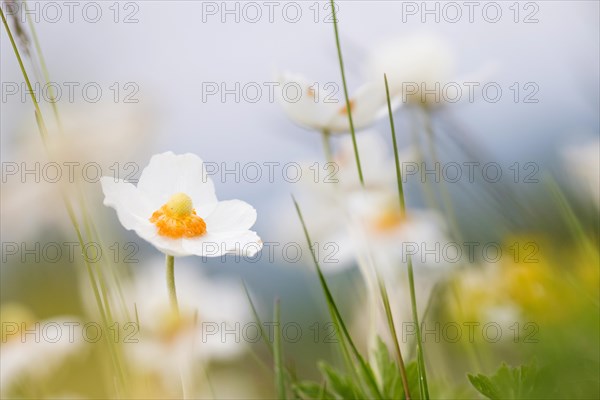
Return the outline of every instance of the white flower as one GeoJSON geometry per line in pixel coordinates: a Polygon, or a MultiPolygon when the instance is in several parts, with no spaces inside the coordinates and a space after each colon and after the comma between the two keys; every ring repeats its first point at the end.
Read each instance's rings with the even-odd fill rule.
{"type": "MultiPolygon", "coordinates": [[[[344,98],[330,98],[331,91],[327,89],[326,85],[317,85],[301,76],[287,73],[279,77],[279,82],[282,89],[279,99],[287,116],[298,125],[318,131],[332,133],[350,132],[347,108],[344,98]]],[[[350,106],[355,130],[360,130],[366,128],[385,113],[386,99],[374,84],[365,84],[358,89],[350,99],[350,106]]],[[[341,88],[334,86],[341,92],[341,88]]]]}
{"type": "Polygon", "coordinates": [[[352,246],[358,253],[362,252],[363,256],[369,252],[383,277],[392,279],[402,270],[399,266],[406,265],[410,254],[415,269],[424,271],[445,270],[451,264],[441,256],[439,248],[443,248],[450,243],[446,225],[442,216],[435,211],[424,209],[409,209],[405,215],[401,212],[396,191],[389,189],[387,190],[359,192],[348,197],[346,206],[350,216],[353,229],[350,241],[347,245],[352,246]]]}
{"type": "Polygon", "coordinates": [[[217,201],[213,183],[204,169],[202,159],[192,154],[176,155],[171,152],[166,152],[152,157],[149,164],[142,172],[137,187],[130,183],[109,177],[102,177],[101,182],[105,197],[104,204],[115,209],[122,225],[129,230],[133,230],[141,237],[166,254],[173,256],[193,255],[214,257],[226,254],[241,254],[252,256],[262,248],[262,242],[255,232],[249,230],[256,221],[256,210],[248,204],[239,200],[217,201]]]}
{"type": "Polygon", "coordinates": [[[374,49],[370,55],[367,64],[368,75],[370,80],[379,83],[379,90],[384,93],[383,76],[387,75],[391,95],[403,104],[413,104],[431,107],[440,105],[448,102],[463,101],[467,99],[468,88],[464,82],[479,82],[489,74],[488,67],[476,74],[470,74],[468,79],[456,77],[456,56],[450,45],[443,38],[429,34],[420,34],[385,41],[374,49]],[[457,85],[461,92],[456,89],[457,85]]]}
{"type": "Polygon", "coordinates": [[[84,344],[80,321],[76,317],[60,316],[45,320],[38,321],[27,308],[17,304],[8,304],[3,306],[1,311],[2,321],[2,341],[0,345],[0,386],[2,394],[9,392],[12,386],[19,383],[20,379],[24,377],[30,377],[36,379],[43,379],[59,368],[66,359],[82,351],[84,344]]]}
{"type": "MultiPolygon", "coordinates": [[[[429,250],[436,242],[443,243],[448,241],[444,219],[432,210],[409,210],[407,216],[402,216],[399,207],[395,161],[383,139],[374,132],[366,132],[357,137],[365,181],[365,188],[361,187],[358,177],[351,138],[347,136],[343,137],[338,150],[334,155],[335,164],[339,168],[332,177],[336,182],[315,181],[311,170],[306,169],[305,194],[299,193],[300,204],[312,239],[321,244],[334,243],[336,247],[335,255],[327,259],[322,266],[325,271],[333,272],[354,266],[357,258],[370,246],[379,259],[381,268],[398,270],[403,243],[411,242],[418,243],[417,253],[413,257],[413,264],[439,267],[442,263],[435,263],[432,256],[421,262],[421,251],[426,243],[429,250]]],[[[399,156],[400,162],[412,162],[415,158],[414,152],[410,148],[401,150],[399,156]]],[[[301,228],[294,222],[281,224],[301,233],[301,228]]],[[[290,209],[285,214],[293,215],[290,209]]]]}
{"type": "Polygon", "coordinates": [[[587,197],[591,198],[597,207],[600,207],[600,139],[594,138],[585,143],[567,146],[562,152],[562,157],[564,161],[566,172],[569,177],[575,185],[577,190],[582,189],[580,193],[584,193],[587,197]]]}
{"type": "MultiPolygon", "coordinates": [[[[361,162],[361,166],[367,190],[380,189],[396,186],[397,180],[394,157],[389,150],[392,146],[387,144],[377,132],[366,132],[357,137],[357,145],[361,162]]],[[[334,156],[334,161],[339,168],[339,170],[336,175],[344,191],[353,191],[361,188],[361,184],[358,176],[356,162],[354,147],[351,138],[345,136],[341,141],[339,147],[334,156]]],[[[417,158],[416,151],[411,147],[407,147],[399,150],[398,156],[400,163],[416,162],[417,158]]]]}
{"type": "MultiPolygon", "coordinates": [[[[241,356],[248,348],[246,335],[253,335],[250,339],[254,339],[254,330],[245,328],[250,321],[248,303],[241,286],[221,278],[204,278],[193,264],[185,263],[178,265],[178,283],[177,288],[180,312],[176,314],[169,303],[163,273],[161,260],[143,271],[138,270],[131,281],[122,286],[125,301],[134,316],[134,304],[139,320],[139,330],[130,342],[123,344],[127,357],[141,370],[149,373],[156,372],[164,379],[164,384],[178,386],[180,378],[186,380],[192,376],[194,365],[204,365],[212,360],[225,361],[241,356]]],[[[190,386],[191,381],[184,383],[190,386]]]]}

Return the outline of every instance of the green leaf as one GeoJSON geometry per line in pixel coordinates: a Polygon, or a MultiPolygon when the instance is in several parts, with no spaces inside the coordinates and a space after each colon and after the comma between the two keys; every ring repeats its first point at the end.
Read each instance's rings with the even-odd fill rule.
{"type": "MultiPolygon", "coordinates": [[[[373,356],[379,379],[380,391],[385,399],[405,399],[406,397],[399,367],[384,342],[378,336],[376,347],[373,356]]],[[[413,400],[421,399],[419,388],[419,373],[416,361],[406,364],[406,372],[409,392],[413,400]]]]}
{"type": "Polygon", "coordinates": [[[420,381],[419,367],[416,361],[412,361],[406,365],[407,378],[411,395],[411,399],[416,400],[420,400],[421,398],[419,389],[420,381]]]}
{"type": "Polygon", "coordinates": [[[494,400],[515,400],[537,398],[542,392],[543,388],[541,384],[539,371],[536,362],[531,362],[530,364],[519,366],[521,367],[510,367],[503,363],[494,375],[488,376],[482,374],[472,375],[468,375],[469,380],[474,387],[482,394],[488,398],[494,400]]]}
{"type": "Polygon", "coordinates": [[[292,389],[295,395],[301,399],[320,400],[331,399],[335,399],[335,396],[328,391],[326,383],[320,384],[315,382],[307,381],[303,381],[293,385],[292,389]]]}
{"type": "Polygon", "coordinates": [[[476,376],[469,374],[468,378],[471,383],[475,388],[478,391],[485,396],[490,399],[495,400],[500,398],[500,394],[496,387],[490,378],[481,374],[476,375],[476,376]]]}
{"type": "Polygon", "coordinates": [[[331,366],[324,362],[320,362],[319,367],[327,381],[327,387],[331,388],[336,397],[343,399],[357,399],[368,398],[369,396],[362,392],[350,377],[337,371],[331,366]]]}
{"type": "Polygon", "coordinates": [[[376,363],[375,367],[378,372],[379,378],[380,391],[384,398],[404,398],[403,387],[399,370],[397,365],[390,355],[387,347],[380,337],[378,337],[375,350],[373,354],[375,363],[376,363]]]}

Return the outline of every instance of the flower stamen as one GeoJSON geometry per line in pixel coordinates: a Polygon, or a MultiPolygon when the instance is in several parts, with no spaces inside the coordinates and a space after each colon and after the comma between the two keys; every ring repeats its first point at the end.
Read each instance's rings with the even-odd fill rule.
{"type": "Polygon", "coordinates": [[[158,234],[162,236],[174,239],[198,237],[206,233],[206,224],[202,218],[197,215],[192,203],[192,199],[185,193],[176,193],[159,209],[154,212],[149,220],[158,228],[158,234]]]}
{"type": "MultiPolygon", "coordinates": [[[[348,115],[348,108],[347,106],[343,106],[343,107],[339,109],[338,113],[341,115],[348,115]]],[[[355,106],[355,100],[351,99],[349,102],[351,112],[354,112],[355,106]]]]}

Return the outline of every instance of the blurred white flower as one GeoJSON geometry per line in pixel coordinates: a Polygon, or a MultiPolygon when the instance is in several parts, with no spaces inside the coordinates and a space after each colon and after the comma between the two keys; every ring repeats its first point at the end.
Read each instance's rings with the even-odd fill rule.
{"type": "Polygon", "coordinates": [[[430,34],[418,34],[410,36],[391,39],[376,46],[370,55],[367,64],[368,75],[370,80],[377,83],[380,91],[385,94],[383,75],[387,74],[391,97],[395,98],[395,103],[433,107],[438,106],[447,102],[463,101],[468,99],[469,88],[465,86],[465,82],[479,82],[489,74],[488,68],[471,75],[467,79],[456,76],[456,55],[449,43],[441,37],[430,34]]]}
{"type": "Polygon", "coordinates": [[[169,304],[163,273],[161,260],[147,268],[136,270],[133,279],[123,285],[123,294],[131,315],[136,315],[139,320],[139,330],[132,340],[123,344],[126,354],[138,369],[147,373],[157,373],[164,379],[163,383],[177,387],[182,379],[188,387],[194,383],[189,381],[195,365],[204,366],[212,360],[225,361],[241,356],[247,349],[248,336],[251,331],[254,339],[254,331],[246,328],[251,321],[247,301],[242,287],[224,279],[210,278],[201,275],[195,265],[184,262],[178,266],[179,282],[177,288],[180,311],[177,315],[169,304]]]}
{"type": "Polygon", "coordinates": [[[562,156],[567,176],[572,179],[576,190],[592,200],[598,208],[600,205],[600,139],[596,137],[584,143],[569,145],[562,150],[562,156]]]}
{"type": "MultiPolygon", "coordinates": [[[[377,132],[366,132],[357,137],[357,144],[361,161],[361,166],[365,183],[367,190],[384,189],[397,186],[397,180],[394,155],[388,150],[393,146],[387,144],[377,132]]],[[[354,191],[361,189],[361,184],[358,175],[354,147],[350,137],[343,137],[340,142],[339,147],[335,153],[333,161],[339,169],[336,175],[343,192],[354,191]]],[[[400,163],[416,162],[417,158],[416,151],[410,146],[399,150],[398,156],[400,163]]]]}
{"type": "MultiPolygon", "coordinates": [[[[455,263],[447,257],[445,250],[452,246],[443,217],[433,210],[409,209],[406,214],[402,213],[399,205],[397,192],[390,188],[386,190],[356,192],[348,197],[346,207],[348,211],[348,235],[337,238],[339,247],[351,249],[365,283],[367,296],[365,304],[371,323],[363,324],[369,343],[373,345],[376,337],[388,338],[389,332],[387,318],[382,307],[378,280],[381,278],[387,290],[392,313],[396,326],[413,322],[407,270],[409,259],[412,261],[418,309],[422,316],[425,311],[433,290],[437,283],[449,276],[455,263]]],[[[404,350],[408,349],[410,343],[403,343],[404,350]]],[[[343,259],[341,265],[352,265],[343,259]]]]}
{"type": "MultiPolygon", "coordinates": [[[[343,136],[339,147],[334,156],[334,162],[337,168],[336,173],[330,177],[334,182],[324,182],[322,178],[315,181],[313,171],[306,167],[303,193],[298,194],[303,213],[313,240],[322,244],[333,243],[337,249],[335,255],[322,264],[323,270],[331,272],[345,269],[354,266],[358,256],[370,248],[372,253],[376,254],[382,267],[392,265],[398,270],[404,244],[415,243],[409,250],[414,251],[413,261],[415,265],[435,265],[434,256],[422,262],[421,253],[425,248],[429,249],[437,243],[447,243],[446,227],[443,218],[434,211],[426,210],[409,210],[408,216],[402,216],[399,206],[395,161],[383,139],[373,131],[357,137],[365,181],[365,188],[361,187],[358,177],[351,138],[343,136]]],[[[415,153],[410,147],[401,151],[399,155],[400,162],[412,162],[415,158],[415,153]]],[[[295,222],[280,224],[293,232],[282,232],[282,235],[289,236],[301,231],[295,222]]],[[[295,240],[302,241],[298,236],[295,240]]]]}
{"type": "Polygon", "coordinates": [[[425,209],[409,209],[406,214],[402,213],[399,205],[397,192],[389,189],[380,191],[360,192],[348,198],[347,209],[358,230],[354,242],[355,248],[371,252],[376,264],[382,271],[385,276],[392,276],[396,274],[400,265],[406,265],[409,254],[416,268],[432,267],[433,268],[448,267],[450,262],[441,255],[442,248],[451,244],[443,217],[437,212],[425,209]]]}
{"type": "Polygon", "coordinates": [[[256,210],[248,204],[239,200],[217,201],[214,185],[204,169],[202,160],[193,154],[175,155],[171,151],[153,156],[141,175],[137,187],[124,180],[105,176],[100,180],[105,197],[104,204],[115,209],[122,225],[129,230],[133,230],[142,238],[167,255],[176,256],[193,255],[215,257],[225,254],[242,254],[252,256],[262,248],[262,242],[255,232],[249,230],[256,221],[256,210]]]}
{"type": "MultiPolygon", "coordinates": [[[[318,83],[311,82],[299,75],[285,73],[279,77],[279,82],[282,89],[279,100],[287,116],[295,123],[306,128],[322,132],[335,133],[350,132],[347,107],[344,99],[332,98],[326,84],[319,87],[318,83]]],[[[364,84],[350,98],[350,105],[355,131],[361,130],[372,124],[386,112],[386,98],[381,93],[376,85],[370,84],[364,84]]],[[[336,85],[337,91],[343,90],[336,85]]]]}
{"type": "Polygon", "coordinates": [[[75,182],[85,187],[85,196],[94,196],[97,192],[90,190],[104,173],[123,177],[135,174],[139,155],[146,152],[152,142],[154,119],[145,108],[132,104],[125,105],[108,102],[93,104],[60,106],[62,133],[49,122],[48,149],[53,154],[50,158],[43,144],[34,121],[23,127],[10,145],[12,149],[3,161],[3,188],[0,201],[3,217],[2,236],[17,241],[29,239],[45,230],[72,233],[73,229],[64,207],[61,191],[75,191],[75,182]]]}
{"type": "MultiPolygon", "coordinates": [[[[389,147],[376,133],[366,133],[357,137],[365,179],[365,188],[358,180],[353,148],[350,137],[343,137],[334,159],[339,169],[335,176],[338,180],[335,184],[312,180],[311,170],[305,174],[311,177],[298,197],[311,239],[318,245],[320,266],[327,273],[343,271],[358,265],[367,290],[366,309],[362,315],[370,316],[370,324],[361,317],[359,324],[372,341],[376,334],[385,335],[387,323],[380,307],[381,303],[377,280],[378,274],[386,285],[397,324],[412,321],[407,276],[408,253],[412,258],[419,307],[422,313],[434,286],[449,273],[452,263],[443,257],[442,248],[450,243],[444,218],[436,212],[428,209],[409,209],[405,215],[401,211],[398,195],[395,160],[389,152],[389,147]]],[[[417,156],[411,148],[402,150],[399,156],[400,162],[413,162],[417,156]]],[[[302,231],[297,222],[281,224],[291,230],[302,231]]]]}
{"type": "Polygon", "coordinates": [[[43,379],[58,369],[65,360],[82,352],[84,345],[81,322],[77,317],[59,316],[44,320],[37,320],[28,308],[17,304],[5,304],[0,311],[2,322],[2,341],[0,345],[0,391],[3,395],[8,392],[24,378],[43,379]]]}

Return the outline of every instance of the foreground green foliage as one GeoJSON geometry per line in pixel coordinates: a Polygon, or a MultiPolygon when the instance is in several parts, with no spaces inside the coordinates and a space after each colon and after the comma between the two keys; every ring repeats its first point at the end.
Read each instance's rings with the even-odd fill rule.
{"type": "Polygon", "coordinates": [[[510,400],[539,398],[543,396],[546,391],[542,380],[542,376],[536,362],[532,362],[527,365],[522,365],[519,367],[511,367],[503,363],[500,367],[493,375],[489,376],[481,374],[473,375],[469,374],[468,377],[472,385],[482,394],[488,398],[494,400],[498,400],[503,399],[510,400]]]}
{"type": "MultiPolygon", "coordinates": [[[[364,391],[359,383],[354,379],[352,375],[339,370],[324,362],[320,362],[319,367],[323,378],[323,382],[303,381],[293,386],[294,394],[303,399],[359,399],[370,398],[369,394],[364,391]]],[[[375,371],[377,378],[377,385],[382,399],[402,399],[406,398],[399,367],[382,340],[378,339],[376,348],[372,355],[373,359],[368,365],[371,370],[375,371]]],[[[409,391],[412,399],[420,399],[419,390],[419,376],[417,362],[411,362],[406,365],[406,369],[409,386],[409,391]]]]}

